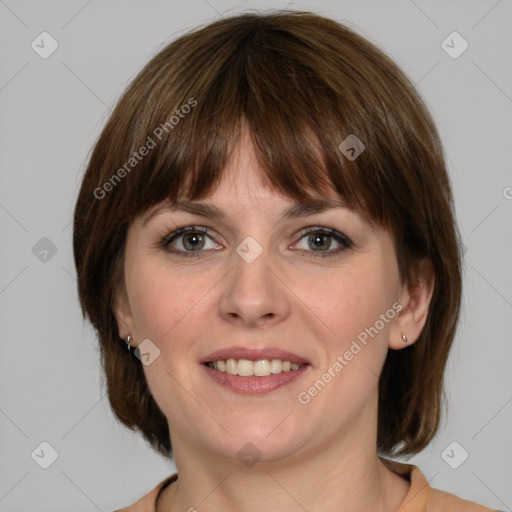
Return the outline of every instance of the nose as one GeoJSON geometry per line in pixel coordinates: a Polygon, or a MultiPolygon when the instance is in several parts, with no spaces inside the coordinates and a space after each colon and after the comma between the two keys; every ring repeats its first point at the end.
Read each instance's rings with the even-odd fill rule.
{"type": "Polygon", "coordinates": [[[232,255],[233,265],[224,282],[224,287],[219,302],[219,312],[223,319],[237,326],[260,327],[274,325],[286,319],[290,313],[290,302],[286,287],[276,265],[272,263],[272,259],[266,249],[255,260],[245,259],[234,251],[232,255]]]}

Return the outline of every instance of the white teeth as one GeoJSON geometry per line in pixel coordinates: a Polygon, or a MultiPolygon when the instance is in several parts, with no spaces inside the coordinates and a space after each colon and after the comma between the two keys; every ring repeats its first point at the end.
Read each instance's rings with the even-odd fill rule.
{"type": "Polygon", "coordinates": [[[238,365],[236,360],[234,359],[228,359],[227,361],[226,359],[225,371],[229,374],[233,375],[237,375],[238,365]]]}
{"type": "Polygon", "coordinates": [[[238,362],[237,374],[241,376],[250,376],[254,374],[254,364],[253,362],[248,360],[240,359],[238,362]]]}
{"type": "Polygon", "coordinates": [[[253,363],[253,371],[255,376],[269,376],[271,373],[270,365],[269,361],[265,359],[266,360],[260,360],[253,363]]]}
{"type": "Polygon", "coordinates": [[[268,376],[272,374],[278,374],[282,372],[296,371],[301,368],[303,364],[292,363],[289,361],[284,361],[277,359],[273,359],[271,360],[265,359],[254,361],[243,359],[228,359],[208,363],[208,366],[222,372],[225,372],[232,375],[247,376],[268,376]]]}
{"type": "Polygon", "coordinates": [[[276,359],[272,359],[270,363],[270,370],[272,374],[277,374],[282,372],[282,368],[283,364],[281,360],[276,359]]]}

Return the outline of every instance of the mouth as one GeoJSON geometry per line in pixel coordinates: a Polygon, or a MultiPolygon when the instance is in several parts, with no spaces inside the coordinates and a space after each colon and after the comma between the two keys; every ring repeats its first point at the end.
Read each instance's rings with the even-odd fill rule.
{"type": "Polygon", "coordinates": [[[239,347],[214,352],[200,361],[207,374],[217,383],[237,393],[253,395],[260,394],[266,394],[292,382],[309,370],[310,363],[295,354],[275,349],[254,349],[250,350],[239,347]]]}

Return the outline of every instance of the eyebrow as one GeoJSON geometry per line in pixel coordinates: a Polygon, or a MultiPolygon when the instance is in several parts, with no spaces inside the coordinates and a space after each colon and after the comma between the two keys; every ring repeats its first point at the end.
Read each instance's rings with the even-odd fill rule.
{"type": "MultiPolygon", "coordinates": [[[[145,226],[151,219],[160,214],[166,212],[174,212],[181,211],[200,216],[224,222],[227,222],[229,218],[228,214],[214,205],[203,202],[184,200],[179,200],[172,203],[167,203],[156,208],[149,212],[143,220],[142,225],[145,226]]],[[[308,216],[323,212],[329,209],[346,207],[346,205],[342,199],[319,198],[317,199],[308,199],[292,204],[282,212],[279,221],[308,216]]]]}

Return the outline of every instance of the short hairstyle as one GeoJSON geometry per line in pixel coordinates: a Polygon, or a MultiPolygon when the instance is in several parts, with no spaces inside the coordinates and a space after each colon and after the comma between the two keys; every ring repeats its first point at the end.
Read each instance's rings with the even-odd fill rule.
{"type": "Polygon", "coordinates": [[[192,200],[208,197],[219,183],[230,155],[245,128],[250,132],[264,181],[289,198],[304,201],[334,189],[349,207],[390,230],[393,237],[401,280],[412,287],[417,281],[422,262],[430,261],[435,273],[435,285],[426,324],[415,344],[401,350],[389,350],[379,381],[378,431],[377,446],[380,453],[397,456],[417,453],[427,445],[438,429],[441,413],[444,368],[455,333],[461,301],[461,262],[460,241],[442,146],[430,114],[410,81],[391,59],[365,39],[336,21],[308,12],[276,11],[261,13],[246,13],[217,21],[185,34],[165,47],[136,76],[121,97],[92,150],[75,206],[73,244],[81,309],[97,331],[110,404],[116,417],[129,428],[140,431],[152,447],[165,456],[173,457],[167,419],[151,395],[140,361],[130,355],[120,337],[113,309],[114,297],[124,284],[124,251],[129,223],[157,203],[185,196],[192,200]],[[339,146],[351,134],[366,146],[356,160],[339,146]]]}

